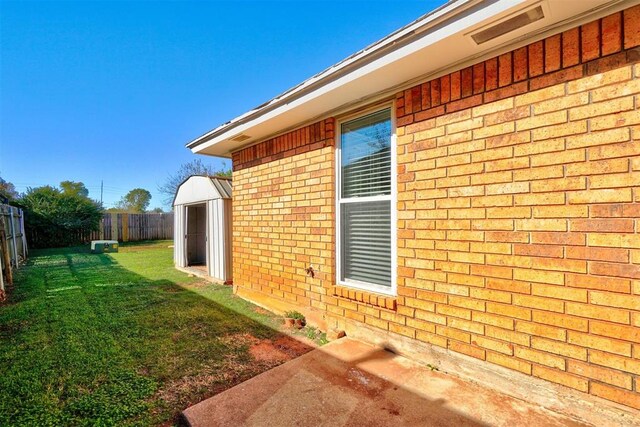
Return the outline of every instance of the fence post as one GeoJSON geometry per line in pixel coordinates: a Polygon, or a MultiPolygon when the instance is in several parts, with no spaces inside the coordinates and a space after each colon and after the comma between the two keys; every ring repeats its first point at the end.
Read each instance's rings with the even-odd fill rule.
{"type": "Polygon", "coordinates": [[[17,250],[16,234],[13,207],[10,206],[9,209],[10,214],[9,216],[9,220],[13,244],[14,261],[16,269],[20,268],[19,267],[19,260],[17,250]]]}
{"type": "Polygon", "coordinates": [[[6,299],[6,295],[4,281],[4,276],[2,270],[2,264],[0,261],[0,302],[4,301],[6,299]]]}
{"type": "MultiPolygon", "coordinates": [[[[4,281],[4,275],[2,266],[3,262],[0,258],[0,302],[4,301],[6,299],[6,295],[4,281]]],[[[0,253],[1,251],[4,255],[4,246],[0,246],[0,253]]],[[[0,218],[3,218],[3,213],[0,209],[0,218]]],[[[0,230],[2,227],[2,223],[0,223],[0,230]]]]}
{"type": "Polygon", "coordinates": [[[123,213],[122,216],[122,241],[124,242],[128,242],[129,240],[129,214],[127,213],[123,213]]]}
{"type": "Polygon", "coordinates": [[[4,216],[4,210],[0,210],[0,248],[2,251],[3,261],[5,266],[7,281],[8,284],[13,284],[13,278],[11,266],[11,263],[6,232],[4,216]]]}
{"type": "Polygon", "coordinates": [[[116,213],[111,213],[111,240],[119,240],[118,231],[118,214],[116,213]]]}
{"type": "Polygon", "coordinates": [[[27,244],[26,234],[24,224],[24,211],[21,209],[19,209],[19,219],[20,231],[22,240],[23,254],[23,259],[26,260],[27,258],[28,253],[27,244]]]}

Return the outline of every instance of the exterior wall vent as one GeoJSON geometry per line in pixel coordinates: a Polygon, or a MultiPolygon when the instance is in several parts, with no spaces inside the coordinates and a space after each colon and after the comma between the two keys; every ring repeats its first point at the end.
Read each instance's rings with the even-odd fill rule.
{"type": "Polygon", "coordinates": [[[230,139],[236,142],[241,142],[250,139],[251,137],[245,134],[239,134],[230,139]]]}
{"type": "Polygon", "coordinates": [[[489,41],[542,19],[545,17],[542,6],[538,4],[538,6],[518,14],[487,28],[481,30],[471,35],[476,44],[480,45],[489,41]]]}

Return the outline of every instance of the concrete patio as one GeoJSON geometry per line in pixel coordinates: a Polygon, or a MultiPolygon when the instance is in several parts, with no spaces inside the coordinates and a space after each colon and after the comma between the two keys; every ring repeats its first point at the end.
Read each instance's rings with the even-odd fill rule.
{"type": "Polygon", "coordinates": [[[215,426],[416,426],[573,426],[587,425],[537,406],[440,372],[384,350],[352,339],[344,338],[319,348],[187,409],[183,413],[183,421],[192,427],[215,426]]]}

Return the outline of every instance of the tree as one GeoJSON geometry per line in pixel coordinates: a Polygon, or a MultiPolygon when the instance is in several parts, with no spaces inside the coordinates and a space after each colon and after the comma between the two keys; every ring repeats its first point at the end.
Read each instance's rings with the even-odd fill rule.
{"type": "Polygon", "coordinates": [[[15,188],[14,184],[5,180],[0,176],[0,203],[10,202],[14,200],[18,199],[19,195],[15,188]]]}
{"type": "Polygon", "coordinates": [[[140,188],[135,188],[127,193],[117,204],[117,208],[128,212],[141,213],[145,212],[149,205],[152,197],[150,191],[140,188]]]}
{"type": "Polygon", "coordinates": [[[64,246],[80,242],[84,233],[97,230],[102,216],[102,207],[99,202],[90,199],[85,195],[75,192],[67,192],[53,186],[44,186],[35,188],[29,188],[19,201],[26,211],[25,223],[32,245],[38,247],[64,246]]]}
{"type": "Polygon", "coordinates": [[[155,213],[165,213],[163,209],[161,207],[157,207],[155,208],[150,212],[155,213]]]}
{"type": "Polygon", "coordinates": [[[185,181],[189,177],[193,175],[214,176],[218,176],[231,177],[232,173],[231,169],[216,169],[211,165],[205,164],[201,159],[197,158],[190,162],[182,164],[176,173],[169,175],[164,184],[158,187],[158,191],[166,196],[163,201],[165,205],[170,206],[172,202],[177,190],[181,183],[185,181]]]}
{"type": "Polygon", "coordinates": [[[82,182],[76,182],[67,180],[60,183],[61,190],[62,188],[63,193],[68,194],[73,194],[85,197],[88,197],[89,193],[88,189],[85,186],[82,182]]]}

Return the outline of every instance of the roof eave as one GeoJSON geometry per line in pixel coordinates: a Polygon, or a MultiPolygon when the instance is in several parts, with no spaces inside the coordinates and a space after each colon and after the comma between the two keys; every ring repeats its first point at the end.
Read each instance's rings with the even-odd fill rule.
{"type": "MultiPolygon", "coordinates": [[[[441,20],[452,18],[474,4],[479,3],[485,0],[450,0],[448,2],[389,35],[306,80],[272,99],[200,136],[186,144],[186,147],[192,149],[218,135],[228,132],[243,123],[260,116],[270,110],[289,101],[292,96],[297,94],[304,89],[311,89],[322,86],[327,80],[339,71],[347,72],[358,67],[360,63],[383,48],[395,44],[399,38],[404,37],[412,31],[417,35],[424,32],[427,26],[441,20]],[[418,27],[420,31],[415,32],[418,27]]],[[[491,3],[499,0],[490,0],[491,3]]]]}
{"type": "Polygon", "coordinates": [[[187,144],[192,152],[230,158],[232,152],[308,122],[337,112],[358,102],[370,101],[373,96],[387,95],[405,89],[419,80],[425,81],[451,71],[452,67],[464,68],[474,62],[518,47],[562,30],[568,25],[578,25],[586,20],[622,9],[633,0],[584,0],[580,2],[553,2],[549,0],[459,0],[448,3],[317,75],[264,104],[203,135],[187,144]],[[536,5],[544,5],[548,14],[543,21],[517,30],[481,46],[474,44],[469,34],[536,5]],[[239,141],[232,140],[240,135],[248,135],[250,139],[239,141]]]}

